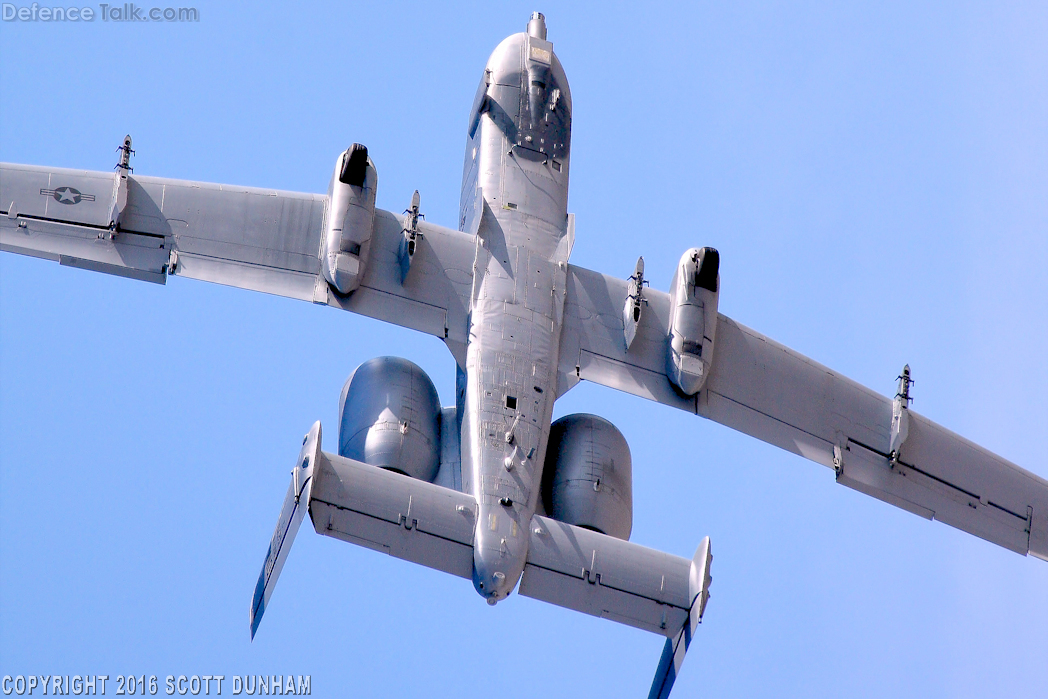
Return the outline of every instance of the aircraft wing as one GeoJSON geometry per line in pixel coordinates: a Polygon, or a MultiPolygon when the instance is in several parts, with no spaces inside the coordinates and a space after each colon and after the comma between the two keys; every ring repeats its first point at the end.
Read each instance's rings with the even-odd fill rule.
{"type": "Polygon", "coordinates": [[[558,390],[561,394],[579,380],[588,380],[700,415],[816,462],[834,468],[838,482],[926,518],[935,519],[1024,555],[1029,553],[1048,561],[1048,482],[914,412],[909,411],[909,433],[894,465],[889,458],[893,401],[793,351],[723,315],[719,315],[711,367],[704,386],[694,398],[680,395],[667,378],[666,361],[670,295],[650,288],[643,291],[648,303],[628,352],[623,337],[622,311],[628,294],[627,282],[571,265],[568,272],[558,390]]]}
{"type": "Polygon", "coordinates": [[[119,186],[120,174],[1,163],[0,168],[0,250],[53,260],[65,265],[159,283],[173,274],[337,307],[446,339],[457,357],[466,340],[466,322],[476,244],[473,236],[420,221],[422,238],[409,275],[402,284],[398,256],[402,230],[402,217],[377,209],[369,264],[359,290],[345,297],[330,288],[320,272],[321,235],[327,196],[129,175],[123,193],[119,186]]]}

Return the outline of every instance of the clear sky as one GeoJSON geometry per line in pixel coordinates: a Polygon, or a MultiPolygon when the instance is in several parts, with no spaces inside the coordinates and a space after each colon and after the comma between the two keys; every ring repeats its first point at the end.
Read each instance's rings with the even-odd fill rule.
{"type": "MultiPolygon", "coordinates": [[[[666,289],[682,250],[708,244],[721,250],[721,312],[888,396],[904,363],[914,368],[915,410],[1046,478],[1048,367],[1048,7],[1043,3],[612,3],[292,4],[264,8],[207,1],[196,24],[0,23],[0,159],[108,171],[125,132],[135,138],[135,173],[310,192],[325,192],[337,154],[355,140],[367,144],[380,173],[378,206],[400,212],[418,188],[428,221],[455,226],[467,114],[487,55],[539,8],[568,75],[574,99],[571,209],[578,217],[573,263],[624,277],[643,254],[653,286],[666,289]]],[[[177,278],[163,287],[76,270],[0,253],[0,674],[309,674],[317,696],[646,696],[663,639],[516,596],[492,609],[464,581],[317,535],[304,524],[255,642],[249,642],[248,605],[302,436],[317,418],[334,452],[339,390],[354,366],[378,354],[404,355],[429,371],[446,405],[453,402],[453,359],[439,341],[323,307],[177,278]]],[[[706,421],[595,385],[581,385],[562,398],[555,413],[596,412],[618,425],[633,448],[636,542],[688,557],[704,535],[713,540],[713,597],[674,694],[679,697],[1032,696],[1048,692],[1048,566],[836,485],[830,470],[706,421]]]]}

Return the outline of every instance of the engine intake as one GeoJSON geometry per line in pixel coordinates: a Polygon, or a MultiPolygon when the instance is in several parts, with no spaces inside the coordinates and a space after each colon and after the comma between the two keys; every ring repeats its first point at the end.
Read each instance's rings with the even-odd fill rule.
{"type": "Polygon", "coordinates": [[[440,464],[440,422],[441,410],[437,392],[432,382],[423,370],[408,360],[396,357],[378,357],[361,364],[348,379],[343,388],[340,403],[338,453],[342,456],[401,473],[429,482],[435,480],[440,464]]]}
{"type": "Polygon", "coordinates": [[[621,432],[605,419],[590,414],[573,414],[561,418],[552,424],[543,479],[543,499],[547,514],[560,521],[600,532],[627,541],[632,530],[632,463],[629,447],[621,432]]]}

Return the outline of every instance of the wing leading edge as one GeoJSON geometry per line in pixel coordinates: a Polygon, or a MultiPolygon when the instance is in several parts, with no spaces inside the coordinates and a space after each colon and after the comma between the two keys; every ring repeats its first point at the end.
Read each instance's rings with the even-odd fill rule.
{"type": "Polygon", "coordinates": [[[704,387],[695,397],[684,397],[675,390],[666,375],[666,347],[671,297],[662,291],[644,290],[647,306],[628,351],[623,340],[621,311],[628,295],[628,282],[570,265],[562,340],[559,391],[564,392],[582,378],[634,394],[707,418],[836,470],[837,482],[929,519],[935,519],[1021,554],[1048,560],[1048,482],[910,410],[908,435],[894,461],[890,453],[893,401],[720,314],[718,319],[712,365],[704,387]]]}

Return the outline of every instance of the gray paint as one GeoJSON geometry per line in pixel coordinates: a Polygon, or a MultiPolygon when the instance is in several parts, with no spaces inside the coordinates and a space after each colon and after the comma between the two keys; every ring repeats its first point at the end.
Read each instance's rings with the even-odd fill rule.
{"type": "Polygon", "coordinates": [[[441,410],[436,389],[427,375],[415,364],[405,359],[394,357],[380,357],[369,360],[358,367],[344,384],[340,401],[338,453],[342,456],[400,472],[428,482],[434,481],[440,466],[441,410]]]}
{"type": "MultiPolygon", "coordinates": [[[[688,564],[687,593],[679,582],[652,597],[650,571],[683,568],[679,560],[649,555],[618,539],[542,518],[539,492],[554,400],[584,378],[695,413],[832,468],[838,482],[922,516],[937,519],[1018,552],[1048,559],[1048,482],[716,311],[716,297],[703,300],[702,363],[705,379],[696,386],[674,367],[673,354],[699,338],[697,318],[675,322],[687,290],[678,279],[668,293],[634,284],[633,294],[643,293],[642,314],[629,329],[623,317],[631,293],[630,282],[567,264],[573,241],[573,219],[567,212],[572,102],[566,76],[545,33],[544,19],[536,15],[526,32],[509,37],[496,48],[482,75],[470,115],[457,231],[418,221],[415,252],[405,274],[403,217],[375,209],[369,250],[362,249],[366,223],[353,223],[362,262],[352,289],[322,272],[323,247],[335,197],[138,176],[121,167],[116,174],[0,163],[0,250],[50,259],[69,265],[163,283],[171,273],[276,294],[352,311],[444,338],[458,365],[457,405],[440,413],[440,464],[434,485],[331,455],[314,459],[325,484],[309,505],[316,530],[473,579],[482,595],[497,602],[521,579],[520,593],[647,628],[660,605],[678,629],[661,664],[652,696],[665,696],[708,596],[708,545],[688,564]],[[683,610],[689,598],[688,615],[671,616],[667,607],[683,610]],[[605,583],[623,579],[620,590],[605,583]]],[[[265,598],[276,576],[265,578],[265,598]]]]}
{"type": "Polygon", "coordinates": [[[330,181],[325,215],[323,245],[321,253],[324,277],[342,294],[348,294],[359,286],[365,273],[373,235],[376,212],[375,206],[378,182],[377,171],[368,157],[363,183],[358,186],[342,182],[339,177],[351,152],[347,149],[338,159],[330,181]]]}
{"type": "Polygon", "coordinates": [[[474,542],[474,586],[491,604],[505,598],[518,583],[528,556],[530,523],[539,505],[541,479],[555,394],[566,263],[563,241],[568,231],[567,196],[571,108],[570,91],[562,68],[548,41],[523,33],[506,38],[490,56],[481,84],[486,94],[474,101],[481,116],[467,144],[467,162],[460,217],[463,228],[477,226],[478,241],[464,381],[465,403],[461,435],[463,484],[477,498],[479,519],[474,542]]]}
{"type": "Polygon", "coordinates": [[[621,432],[605,419],[590,414],[573,414],[562,417],[552,424],[543,483],[543,497],[546,510],[555,520],[597,531],[627,541],[632,529],[632,459],[628,444],[621,432]]]}
{"type": "Polygon", "coordinates": [[[719,277],[714,291],[700,287],[696,281],[705,253],[704,249],[692,248],[684,253],[679,262],[670,287],[671,294],[667,362],[667,377],[685,396],[694,396],[701,389],[709,373],[716,332],[719,294],[719,277]]]}
{"type": "MultiPolygon", "coordinates": [[[[697,624],[708,596],[710,555],[708,539],[701,543],[692,561],[545,517],[535,515],[528,530],[529,552],[520,594],[623,623],[667,637],[677,637],[691,616],[697,624]]],[[[473,575],[475,529],[478,524],[476,500],[467,494],[322,451],[316,458],[309,498],[309,512],[317,532],[468,579],[473,575]]]]}

